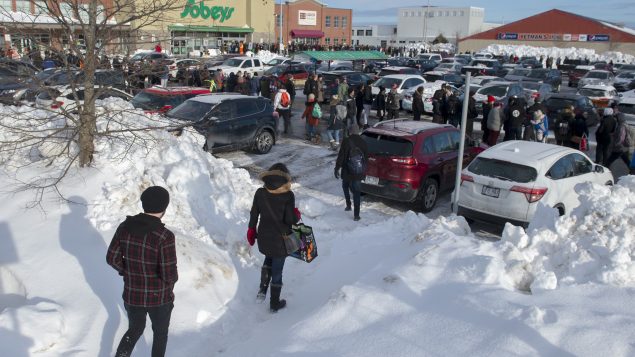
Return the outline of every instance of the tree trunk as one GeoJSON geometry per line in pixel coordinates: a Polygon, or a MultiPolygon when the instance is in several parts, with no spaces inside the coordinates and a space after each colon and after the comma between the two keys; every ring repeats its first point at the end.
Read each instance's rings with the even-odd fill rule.
{"type": "Polygon", "coordinates": [[[95,84],[95,73],[97,61],[96,40],[95,34],[96,30],[97,0],[90,0],[88,15],[89,19],[88,24],[83,24],[86,48],[86,52],[84,56],[84,66],[83,70],[84,74],[84,101],[83,106],[80,111],[79,146],[79,163],[80,167],[84,167],[89,166],[92,162],[95,147],[94,143],[96,130],[96,116],[95,103],[96,97],[95,84]]]}

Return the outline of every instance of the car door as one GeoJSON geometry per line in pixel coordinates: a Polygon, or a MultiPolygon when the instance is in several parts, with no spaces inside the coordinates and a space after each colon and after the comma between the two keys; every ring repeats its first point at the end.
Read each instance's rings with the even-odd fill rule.
{"type": "Polygon", "coordinates": [[[231,144],[233,140],[231,127],[235,111],[235,106],[233,101],[223,101],[215,106],[206,117],[208,130],[207,131],[207,143],[208,147],[222,147],[231,144]]]}
{"type": "Polygon", "coordinates": [[[248,99],[243,99],[235,100],[235,116],[231,121],[230,128],[233,138],[233,144],[237,144],[241,146],[251,143],[258,129],[260,120],[258,113],[261,112],[256,98],[250,98],[248,99]]]}
{"type": "Polygon", "coordinates": [[[445,131],[432,136],[432,142],[435,154],[431,164],[435,166],[435,171],[440,172],[440,189],[443,190],[453,186],[454,175],[456,171],[456,163],[458,148],[458,141],[454,142],[451,137],[449,132],[445,131]]]}
{"type": "Polygon", "coordinates": [[[576,164],[574,158],[574,154],[567,154],[555,162],[547,172],[546,177],[550,179],[550,187],[548,187],[547,198],[545,203],[553,207],[561,207],[564,213],[570,213],[572,208],[579,204],[576,197],[575,186],[579,181],[576,172],[576,164]]]}

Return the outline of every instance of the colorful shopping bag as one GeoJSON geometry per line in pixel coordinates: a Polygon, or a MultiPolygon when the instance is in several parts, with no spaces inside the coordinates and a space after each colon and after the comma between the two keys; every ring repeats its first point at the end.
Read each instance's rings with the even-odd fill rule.
{"type": "Polygon", "coordinates": [[[302,244],[299,250],[289,255],[290,256],[303,261],[309,263],[315,259],[318,255],[317,247],[314,236],[312,227],[306,225],[302,223],[292,226],[293,232],[298,234],[302,243],[302,244]]]}

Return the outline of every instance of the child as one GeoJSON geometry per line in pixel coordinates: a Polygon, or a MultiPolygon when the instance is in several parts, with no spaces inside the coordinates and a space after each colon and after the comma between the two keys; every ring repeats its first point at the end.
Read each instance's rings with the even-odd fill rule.
{"type": "Polygon", "coordinates": [[[314,108],[317,104],[315,100],[315,96],[312,92],[308,97],[308,100],[306,104],[305,110],[302,115],[302,118],[306,119],[306,134],[307,140],[312,141],[310,142],[318,143],[317,140],[318,139],[317,130],[319,123],[319,117],[314,117],[314,108]]]}

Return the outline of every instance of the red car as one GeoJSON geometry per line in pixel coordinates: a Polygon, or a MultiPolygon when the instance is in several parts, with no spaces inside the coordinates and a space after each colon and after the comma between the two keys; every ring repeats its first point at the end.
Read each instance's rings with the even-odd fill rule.
{"type": "Polygon", "coordinates": [[[186,87],[167,87],[167,88],[157,86],[145,89],[138,93],[130,102],[136,108],[142,109],[147,113],[158,113],[162,114],[179,105],[188,99],[204,94],[210,94],[210,88],[186,87]]]}
{"type": "MultiPolygon", "coordinates": [[[[365,181],[362,182],[361,191],[368,194],[404,202],[416,202],[421,211],[428,212],[433,209],[440,192],[452,190],[455,184],[456,167],[460,138],[460,130],[450,125],[444,125],[421,121],[403,120],[399,119],[381,122],[366,130],[361,135],[368,145],[369,155],[365,181]]],[[[470,139],[466,144],[463,164],[464,168],[483,150],[470,139]]]]}
{"type": "Polygon", "coordinates": [[[569,87],[576,86],[577,88],[579,80],[588,72],[594,68],[593,66],[589,66],[579,65],[581,66],[577,66],[573,69],[568,72],[568,85],[569,87]]]}

